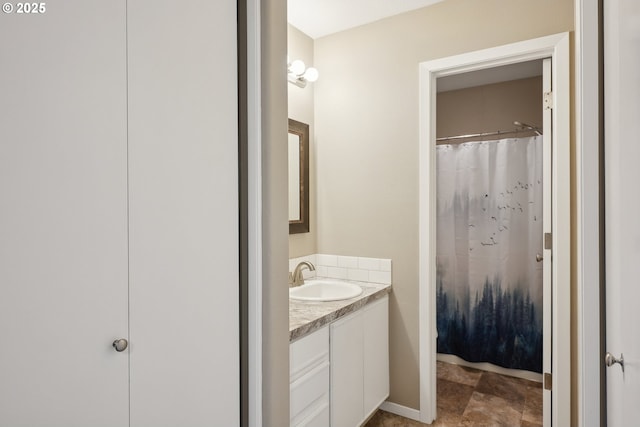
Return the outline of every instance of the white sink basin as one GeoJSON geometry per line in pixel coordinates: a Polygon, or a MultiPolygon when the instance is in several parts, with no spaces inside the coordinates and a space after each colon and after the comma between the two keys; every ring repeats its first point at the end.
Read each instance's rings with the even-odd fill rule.
{"type": "Polygon", "coordinates": [[[352,298],[360,295],[363,291],[361,287],[352,283],[326,279],[305,280],[305,284],[295,287],[289,289],[289,295],[291,299],[307,301],[334,301],[352,298]]]}

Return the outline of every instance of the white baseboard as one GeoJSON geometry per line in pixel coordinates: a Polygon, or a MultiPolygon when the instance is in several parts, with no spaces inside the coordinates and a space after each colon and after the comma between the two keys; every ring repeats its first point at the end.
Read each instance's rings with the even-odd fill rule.
{"type": "Polygon", "coordinates": [[[416,421],[420,421],[420,411],[415,409],[404,406],[394,403],[388,401],[384,401],[380,407],[382,410],[411,419],[416,421]]]}

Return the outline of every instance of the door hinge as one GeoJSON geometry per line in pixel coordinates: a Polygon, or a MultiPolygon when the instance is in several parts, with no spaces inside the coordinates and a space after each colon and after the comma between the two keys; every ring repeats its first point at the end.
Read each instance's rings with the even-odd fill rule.
{"type": "Polygon", "coordinates": [[[549,250],[553,249],[552,248],[552,233],[544,233],[544,249],[549,250]]]}
{"type": "Polygon", "coordinates": [[[545,92],[543,95],[543,102],[544,108],[545,110],[549,110],[553,109],[554,105],[553,104],[553,93],[554,92],[550,91],[549,92],[545,92]]]}
{"type": "Polygon", "coordinates": [[[552,390],[552,374],[550,373],[544,373],[543,377],[544,381],[544,389],[549,391],[552,390]]]}

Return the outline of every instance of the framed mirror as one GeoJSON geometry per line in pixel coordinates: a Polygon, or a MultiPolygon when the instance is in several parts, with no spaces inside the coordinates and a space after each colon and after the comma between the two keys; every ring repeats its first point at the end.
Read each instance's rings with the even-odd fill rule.
{"type": "Polygon", "coordinates": [[[288,125],[288,163],[289,171],[288,175],[289,197],[289,234],[305,233],[309,231],[309,125],[289,118],[288,125]]]}

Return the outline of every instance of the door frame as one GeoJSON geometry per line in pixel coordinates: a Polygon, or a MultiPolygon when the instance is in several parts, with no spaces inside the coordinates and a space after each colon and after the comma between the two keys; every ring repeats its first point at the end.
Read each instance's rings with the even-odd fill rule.
{"type": "Polygon", "coordinates": [[[571,413],[570,283],[571,242],[570,226],[570,62],[569,33],[560,33],[539,38],[425,62],[419,63],[419,259],[427,259],[429,263],[419,263],[419,327],[420,375],[420,421],[430,423],[436,418],[436,295],[435,264],[436,242],[436,176],[435,159],[437,78],[538,59],[552,58],[553,117],[552,148],[552,231],[553,235],[552,250],[554,262],[552,268],[552,400],[552,426],[570,425],[571,413]]]}
{"type": "Polygon", "coordinates": [[[603,180],[602,91],[602,25],[601,0],[575,0],[575,112],[576,224],[576,292],[578,297],[576,303],[577,325],[577,388],[576,393],[577,419],[572,420],[575,425],[583,427],[597,427],[606,424],[606,411],[603,357],[604,353],[604,285],[603,272],[604,238],[603,223],[604,213],[602,184],[603,180]]]}
{"type": "Polygon", "coordinates": [[[247,14],[239,19],[245,20],[246,30],[243,41],[246,49],[246,81],[239,84],[246,84],[246,158],[242,159],[246,162],[246,241],[247,315],[246,322],[247,332],[247,376],[244,385],[247,389],[243,396],[248,400],[245,404],[246,412],[246,423],[242,426],[262,427],[263,423],[263,326],[263,211],[262,157],[262,50],[261,21],[263,13],[260,0],[241,0],[240,12],[247,14]]]}

